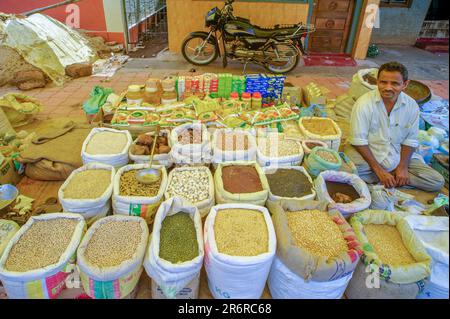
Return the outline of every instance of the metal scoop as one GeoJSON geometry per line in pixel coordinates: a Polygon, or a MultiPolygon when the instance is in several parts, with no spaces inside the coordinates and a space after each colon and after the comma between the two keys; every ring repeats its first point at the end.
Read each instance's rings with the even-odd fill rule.
{"type": "Polygon", "coordinates": [[[138,181],[144,184],[151,184],[157,182],[160,178],[161,173],[159,169],[156,169],[152,168],[152,164],[154,156],[154,152],[156,147],[156,140],[159,135],[160,127],[158,124],[157,129],[155,135],[155,139],[153,140],[153,144],[151,153],[150,158],[150,163],[149,168],[142,169],[137,171],[135,176],[138,181]]]}

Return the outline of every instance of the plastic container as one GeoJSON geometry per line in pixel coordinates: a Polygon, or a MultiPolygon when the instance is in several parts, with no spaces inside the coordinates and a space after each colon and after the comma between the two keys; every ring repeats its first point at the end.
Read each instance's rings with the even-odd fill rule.
{"type": "Polygon", "coordinates": [[[230,100],[237,101],[239,100],[239,94],[236,92],[232,92],[230,96],[230,100]]]}
{"type": "Polygon", "coordinates": [[[257,110],[261,109],[262,105],[262,97],[260,93],[256,92],[252,94],[252,100],[251,104],[252,106],[252,110],[257,110]]]}
{"type": "Polygon", "coordinates": [[[246,103],[246,108],[248,111],[251,107],[252,101],[251,94],[247,92],[244,92],[242,95],[242,103],[243,101],[245,105],[246,103]]]}
{"type": "Polygon", "coordinates": [[[126,95],[127,102],[128,106],[141,106],[141,105],[143,101],[143,93],[141,87],[138,85],[130,85],[128,88],[126,95]]]}
{"type": "Polygon", "coordinates": [[[177,102],[177,94],[175,90],[175,81],[172,79],[167,79],[162,81],[163,93],[161,97],[161,104],[165,105],[177,102]]]}
{"type": "Polygon", "coordinates": [[[154,105],[160,105],[161,103],[161,101],[159,93],[157,88],[150,87],[146,87],[144,93],[144,102],[147,103],[154,105]]]}

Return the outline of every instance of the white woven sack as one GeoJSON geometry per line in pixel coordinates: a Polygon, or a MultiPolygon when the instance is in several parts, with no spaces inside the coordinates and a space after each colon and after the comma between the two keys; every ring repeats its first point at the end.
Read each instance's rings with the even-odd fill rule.
{"type": "Polygon", "coordinates": [[[39,287],[35,287],[33,293],[38,294],[42,291],[42,297],[46,299],[57,297],[52,295],[53,292],[48,289],[47,279],[55,286],[49,287],[56,290],[61,289],[65,276],[58,276],[58,273],[66,271],[66,268],[76,252],[84,233],[86,226],[84,218],[80,214],[62,213],[52,213],[38,216],[32,216],[20,229],[9,242],[0,260],[0,279],[10,299],[25,299],[36,298],[35,295],[29,295],[29,289],[28,285],[31,281],[37,283],[39,287]],[[29,228],[37,221],[50,220],[56,218],[65,218],[77,220],[78,222],[69,244],[57,263],[38,269],[25,272],[6,271],[5,264],[12,248],[29,228]]]}
{"type": "Polygon", "coordinates": [[[153,231],[144,262],[144,266],[147,273],[152,279],[161,289],[166,297],[170,299],[174,299],[178,293],[190,283],[194,279],[199,276],[203,264],[204,250],[203,245],[202,222],[198,209],[194,206],[186,206],[185,202],[180,198],[174,197],[162,203],[155,217],[153,231]],[[196,231],[199,255],[194,259],[182,263],[174,264],[159,257],[160,245],[160,233],[163,220],[167,217],[177,213],[187,213],[194,222],[196,231]]]}
{"type": "Polygon", "coordinates": [[[58,197],[65,212],[77,213],[82,215],[86,219],[94,217],[105,211],[105,207],[110,207],[110,201],[113,190],[113,184],[115,173],[114,167],[110,165],[98,163],[89,163],[77,169],[71,173],[67,180],[63,183],[58,192],[58,197]],[[88,170],[95,170],[103,169],[111,172],[110,184],[105,191],[99,198],[91,199],[68,199],[64,197],[64,191],[70,182],[75,176],[77,173],[88,170]]]}
{"type": "Polygon", "coordinates": [[[336,151],[339,151],[340,144],[341,142],[342,132],[340,128],[336,123],[336,122],[331,119],[329,119],[330,122],[333,126],[337,134],[333,135],[323,135],[325,136],[314,134],[306,130],[302,123],[305,120],[313,118],[311,117],[303,117],[299,119],[299,126],[300,132],[302,136],[302,139],[305,139],[316,140],[324,142],[328,145],[328,147],[336,151]]]}
{"type": "MultiPolygon", "coordinates": [[[[170,153],[166,153],[168,154],[154,154],[153,160],[155,165],[156,164],[157,164],[165,166],[166,168],[170,168],[173,164],[171,160],[170,153]]],[[[134,163],[135,164],[146,164],[150,162],[151,156],[149,155],[135,155],[131,153],[131,146],[129,149],[129,157],[134,163]]],[[[163,133],[166,137],[167,135],[168,143],[169,147],[172,147],[171,142],[170,136],[170,132],[167,130],[162,130],[159,135],[160,136],[164,136],[162,135],[163,133]]],[[[148,132],[150,133],[145,133],[148,135],[154,136],[156,132],[148,132]]],[[[137,139],[133,141],[132,145],[136,144],[137,140],[137,139]]]]}
{"type": "Polygon", "coordinates": [[[170,136],[172,146],[170,154],[170,157],[173,163],[180,164],[191,164],[210,163],[212,159],[211,150],[210,135],[205,125],[198,123],[187,123],[179,126],[173,129],[170,136]],[[201,129],[202,135],[202,144],[191,144],[183,145],[178,142],[178,136],[184,131],[191,128],[194,129],[201,129]]]}
{"type": "MultiPolygon", "coordinates": [[[[188,166],[184,167],[179,167],[175,168],[169,173],[168,177],[168,181],[165,193],[164,194],[164,199],[167,200],[170,198],[167,192],[168,187],[171,183],[174,174],[179,171],[192,170],[204,170],[208,174],[209,178],[209,197],[202,201],[195,203],[188,203],[196,207],[197,207],[202,218],[208,214],[211,208],[211,207],[215,205],[214,180],[211,172],[209,168],[203,166],[191,167],[188,166]]],[[[187,203],[188,199],[183,198],[187,203]]]]}
{"type": "Polygon", "coordinates": [[[259,299],[263,292],[276,250],[276,237],[271,218],[269,212],[265,207],[247,204],[221,204],[213,207],[206,220],[204,230],[205,252],[205,268],[207,273],[209,288],[214,298],[219,299],[259,299]],[[217,211],[224,209],[234,209],[247,209],[260,211],[264,216],[266,222],[268,233],[268,252],[256,256],[244,257],[227,255],[219,252],[215,241],[214,230],[214,225],[217,211]]]}
{"type": "Polygon", "coordinates": [[[348,94],[356,100],[363,95],[373,90],[377,89],[377,85],[372,85],[365,81],[363,78],[365,75],[370,73],[376,77],[378,73],[378,69],[376,68],[373,68],[369,69],[364,69],[360,70],[356,73],[353,75],[352,82],[349,89],[348,94]]]}
{"type": "Polygon", "coordinates": [[[367,209],[371,203],[371,195],[366,183],[357,175],[345,172],[329,171],[330,170],[321,172],[315,181],[315,187],[319,201],[325,201],[330,203],[329,209],[333,208],[339,210],[344,217],[346,218],[355,213],[367,209]],[[336,203],[330,196],[327,190],[325,181],[330,181],[351,184],[361,197],[348,204],[336,203]]]}
{"type": "Polygon", "coordinates": [[[249,132],[244,130],[222,129],[216,129],[212,136],[212,146],[213,154],[212,163],[216,164],[228,161],[256,161],[256,154],[257,150],[256,141],[255,137],[249,132]],[[219,134],[232,134],[235,133],[239,133],[248,137],[248,150],[226,151],[222,150],[217,146],[217,142],[219,134]]]}
{"type": "Polygon", "coordinates": [[[339,279],[332,281],[319,282],[313,281],[307,281],[293,272],[276,256],[272,265],[268,280],[268,284],[271,295],[274,299],[341,299],[353,274],[353,272],[339,279]]]}
{"type": "Polygon", "coordinates": [[[93,128],[83,143],[82,148],[81,155],[83,164],[87,164],[93,162],[97,162],[114,166],[116,169],[127,164],[129,160],[128,155],[128,150],[132,143],[132,138],[130,132],[127,130],[117,130],[109,128],[93,128]],[[127,143],[123,150],[119,153],[115,154],[103,155],[93,155],[86,153],[86,148],[89,142],[93,135],[103,131],[108,131],[116,133],[125,134],[127,138],[127,143]]]}
{"type": "MultiPolygon", "coordinates": [[[[263,153],[260,148],[259,143],[256,151],[258,164],[262,167],[273,166],[296,166],[301,164],[303,160],[304,155],[304,151],[300,141],[295,141],[298,145],[298,153],[294,155],[286,156],[268,156],[263,153]]],[[[283,137],[286,136],[283,134],[279,134],[283,137]]]]}

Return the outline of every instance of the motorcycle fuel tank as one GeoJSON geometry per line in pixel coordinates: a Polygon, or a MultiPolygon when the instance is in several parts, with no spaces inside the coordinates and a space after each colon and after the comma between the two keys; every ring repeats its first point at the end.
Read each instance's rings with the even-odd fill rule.
{"type": "Polygon", "coordinates": [[[256,33],[253,26],[251,24],[244,21],[236,20],[235,20],[228,22],[224,27],[225,31],[228,35],[237,36],[256,36],[256,33]]]}

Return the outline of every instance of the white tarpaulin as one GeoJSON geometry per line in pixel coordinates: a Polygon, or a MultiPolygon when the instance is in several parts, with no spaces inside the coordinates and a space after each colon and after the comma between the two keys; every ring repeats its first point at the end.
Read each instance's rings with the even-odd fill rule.
{"type": "Polygon", "coordinates": [[[35,14],[25,18],[12,17],[3,22],[0,22],[0,45],[4,45],[14,49],[29,63],[40,69],[49,76],[49,78],[60,86],[65,80],[65,67],[75,63],[92,63],[98,58],[96,52],[88,45],[88,41],[78,32],[70,28],[64,24],[48,16],[40,14],[35,14]]]}

